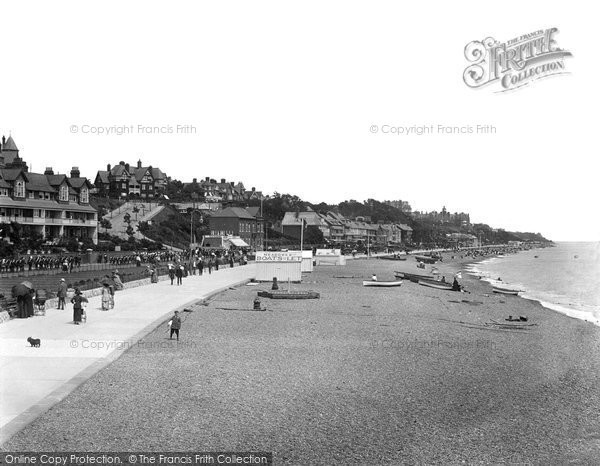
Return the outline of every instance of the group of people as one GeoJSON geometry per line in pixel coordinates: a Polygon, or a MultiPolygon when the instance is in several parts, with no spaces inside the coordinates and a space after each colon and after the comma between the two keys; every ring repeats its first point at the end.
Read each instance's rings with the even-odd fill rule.
{"type": "Polygon", "coordinates": [[[78,268],[81,264],[81,257],[78,255],[61,255],[57,256],[53,255],[30,255],[17,258],[4,258],[0,259],[0,273],[5,273],[20,272],[36,270],[52,270],[60,269],[66,273],[71,273],[74,268],[78,268]]]}

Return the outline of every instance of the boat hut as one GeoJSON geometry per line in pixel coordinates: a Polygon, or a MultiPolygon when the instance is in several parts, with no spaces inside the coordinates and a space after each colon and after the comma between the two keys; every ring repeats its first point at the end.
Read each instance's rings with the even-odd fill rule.
{"type": "Polygon", "coordinates": [[[312,272],[313,270],[313,255],[311,250],[303,250],[302,253],[302,257],[301,272],[312,272]]]}
{"type": "Polygon", "coordinates": [[[260,251],[256,253],[256,281],[272,281],[274,277],[280,282],[301,282],[302,262],[302,251],[260,251]]]}
{"type": "Polygon", "coordinates": [[[340,249],[317,249],[315,258],[316,260],[316,265],[346,265],[346,258],[342,254],[340,249]]]}

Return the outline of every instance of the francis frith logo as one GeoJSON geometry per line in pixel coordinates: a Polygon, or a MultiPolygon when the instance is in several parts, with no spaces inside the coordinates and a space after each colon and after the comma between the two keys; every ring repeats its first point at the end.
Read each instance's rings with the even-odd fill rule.
{"type": "Polygon", "coordinates": [[[465,57],[470,63],[464,71],[463,78],[466,85],[473,88],[478,88],[492,84],[498,84],[500,88],[497,92],[503,92],[523,87],[539,79],[566,73],[564,59],[571,56],[571,53],[558,47],[555,37],[558,32],[558,28],[551,28],[522,35],[505,42],[500,42],[490,37],[480,41],[473,41],[466,45],[464,51],[465,57]]]}

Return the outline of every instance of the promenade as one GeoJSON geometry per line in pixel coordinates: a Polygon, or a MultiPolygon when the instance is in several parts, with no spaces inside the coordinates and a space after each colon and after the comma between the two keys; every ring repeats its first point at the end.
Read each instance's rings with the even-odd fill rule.
{"type": "Polygon", "coordinates": [[[163,280],[156,284],[126,289],[115,294],[115,308],[109,311],[101,311],[100,296],[90,298],[87,308],[87,324],[72,325],[72,307],[69,303],[66,310],[49,309],[45,316],[26,319],[14,319],[0,326],[0,444],[4,443],[29,423],[61,400],[87,379],[120,356],[125,351],[172,315],[174,310],[192,306],[199,301],[230,287],[244,283],[255,276],[255,263],[241,267],[223,268],[210,274],[190,276],[183,279],[183,286],[170,285],[170,280],[163,280]],[[26,340],[28,337],[41,338],[41,348],[32,348],[26,340]]]}

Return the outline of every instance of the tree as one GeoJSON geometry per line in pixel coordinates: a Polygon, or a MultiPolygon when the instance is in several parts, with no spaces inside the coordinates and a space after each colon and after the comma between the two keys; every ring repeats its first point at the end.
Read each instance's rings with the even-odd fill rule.
{"type": "Polygon", "coordinates": [[[129,213],[127,212],[124,216],[124,221],[129,224],[131,223],[131,217],[129,213]]]}
{"type": "Polygon", "coordinates": [[[110,221],[107,219],[101,219],[99,223],[101,228],[104,228],[106,234],[108,229],[112,229],[112,225],[110,221]]]}
{"type": "Polygon", "coordinates": [[[137,221],[137,215],[140,210],[138,206],[136,204],[132,210],[135,214],[135,221],[137,221]]]}
{"type": "Polygon", "coordinates": [[[135,234],[133,227],[130,225],[129,224],[125,232],[131,238],[133,238],[134,232],[135,234]]]}
{"type": "Polygon", "coordinates": [[[311,225],[306,228],[304,232],[304,237],[303,239],[305,244],[321,244],[325,243],[324,235],[320,229],[316,226],[311,225]]]}

